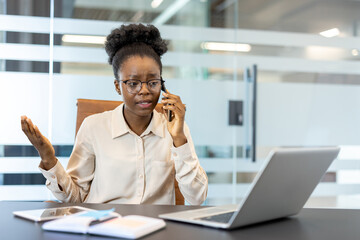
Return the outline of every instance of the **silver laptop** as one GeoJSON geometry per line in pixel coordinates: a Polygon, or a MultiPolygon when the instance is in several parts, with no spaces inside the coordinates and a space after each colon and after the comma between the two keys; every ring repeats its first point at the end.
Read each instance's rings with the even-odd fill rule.
{"type": "Polygon", "coordinates": [[[297,214],[303,207],[311,194],[333,161],[337,156],[340,149],[337,147],[328,147],[324,148],[290,148],[276,149],[270,153],[262,168],[255,178],[245,198],[238,204],[204,208],[164,214],[158,216],[161,218],[219,228],[230,229],[285,217],[297,214]]]}

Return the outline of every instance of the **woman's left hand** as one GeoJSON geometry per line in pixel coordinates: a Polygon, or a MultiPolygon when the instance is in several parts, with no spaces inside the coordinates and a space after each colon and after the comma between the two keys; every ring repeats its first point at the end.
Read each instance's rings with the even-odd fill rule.
{"type": "MultiPolygon", "coordinates": [[[[179,147],[188,142],[184,133],[184,125],[185,113],[186,109],[179,96],[172,94],[167,91],[167,93],[161,93],[164,97],[161,102],[164,106],[163,107],[164,111],[165,109],[167,114],[170,109],[172,112],[172,121],[168,121],[167,127],[169,132],[173,139],[174,145],[175,147],[179,147]]],[[[168,116],[166,113],[166,117],[168,120],[168,116]]]]}

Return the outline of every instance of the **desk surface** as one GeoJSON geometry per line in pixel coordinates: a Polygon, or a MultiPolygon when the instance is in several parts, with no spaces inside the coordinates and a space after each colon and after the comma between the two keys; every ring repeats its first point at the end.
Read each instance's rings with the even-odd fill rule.
{"type": "MultiPolygon", "coordinates": [[[[147,236],[141,239],[155,239],[159,240],[164,239],[191,239],[202,240],[219,239],[223,240],[230,239],[244,239],[249,240],[258,239],[279,240],[283,239],[302,240],[308,239],[325,240],[348,240],[359,239],[360,233],[360,210],[346,209],[303,209],[299,214],[293,217],[233,230],[221,230],[203,227],[189,224],[166,221],[166,228],[147,236]]],[[[36,223],[13,216],[13,211],[72,205],[75,204],[63,204],[40,202],[0,202],[0,239],[25,239],[29,240],[52,239],[87,239],[109,239],[111,238],[94,236],[42,231],[40,223],[36,223]]],[[[135,214],[156,217],[160,214],[175,211],[198,208],[199,207],[183,206],[136,205],[100,204],[79,204],[82,206],[95,209],[108,209],[114,207],[119,214],[126,215],[135,214]]]]}

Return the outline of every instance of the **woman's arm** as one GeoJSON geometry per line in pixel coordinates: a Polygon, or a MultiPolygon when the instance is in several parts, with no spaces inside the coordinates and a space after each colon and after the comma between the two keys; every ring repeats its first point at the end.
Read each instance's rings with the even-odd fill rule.
{"type": "Polygon", "coordinates": [[[39,169],[47,180],[46,185],[53,193],[56,198],[64,202],[82,202],[85,200],[90,188],[90,184],[93,178],[94,166],[94,156],[90,142],[86,136],[86,129],[84,132],[84,127],[80,128],[75,143],[73,152],[70,157],[68,165],[69,170],[67,173],[55,156],[55,152],[53,147],[48,139],[42,135],[38,128],[32,123],[30,119],[22,115],[21,120],[22,129],[30,141],[37,150],[41,158],[41,161],[39,165],[39,169]]]}
{"type": "Polygon", "coordinates": [[[179,96],[172,94],[167,91],[167,93],[163,93],[164,98],[162,99],[163,107],[167,111],[171,110],[174,115],[172,121],[167,123],[168,130],[173,140],[173,146],[171,150],[173,159],[175,163],[176,179],[178,182],[181,193],[183,194],[186,201],[193,205],[199,205],[204,202],[207,196],[208,185],[208,181],[206,173],[200,165],[191,137],[190,131],[184,121],[186,109],[179,96]]]}
{"type": "Polygon", "coordinates": [[[201,166],[197,157],[190,133],[186,123],[184,127],[187,140],[187,143],[177,148],[173,147],[171,151],[173,160],[174,160],[176,173],[175,177],[178,182],[180,190],[184,197],[187,202],[193,205],[200,205],[206,200],[208,188],[208,179],[206,174],[204,170],[201,166]]]}

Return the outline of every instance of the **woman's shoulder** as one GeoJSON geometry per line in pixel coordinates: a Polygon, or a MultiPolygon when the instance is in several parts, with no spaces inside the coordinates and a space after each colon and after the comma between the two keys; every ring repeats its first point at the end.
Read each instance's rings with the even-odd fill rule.
{"type": "Polygon", "coordinates": [[[111,127],[111,118],[113,110],[111,111],[107,111],[100,113],[93,114],[85,118],[82,123],[79,130],[78,135],[85,136],[89,137],[92,136],[91,138],[98,137],[100,133],[101,134],[110,133],[111,127]]]}
{"type": "Polygon", "coordinates": [[[100,125],[100,124],[111,120],[112,114],[112,112],[115,110],[109,110],[111,111],[106,111],[101,113],[97,113],[87,116],[84,120],[83,124],[89,125],[93,125],[97,126],[100,125]]]}

